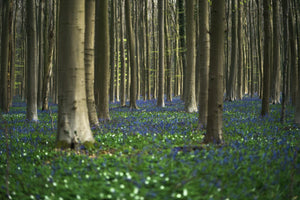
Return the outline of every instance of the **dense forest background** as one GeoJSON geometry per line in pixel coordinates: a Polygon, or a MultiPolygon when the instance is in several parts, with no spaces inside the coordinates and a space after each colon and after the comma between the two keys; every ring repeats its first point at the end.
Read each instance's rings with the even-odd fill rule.
{"type": "MultiPolygon", "coordinates": [[[[178,152],[189,152],[188,156],[180,158],[195,167],[194,156],[209,157],[208,168],[215,166],[215,162],[224,164],[231,163],[238,170],[235,158],[225,156],[242,149],[251,153],[245,156],[252,161],[242,166],[243,173],[252,173],[248,166],[275,164],[269,170],[276,174],[270,180],[266,177],[255,186],[253,192],[245,193],[241,190],[238,195],[256,197],[256,191],[261,198],[289,197],[296,200],[299,183],[299,156],[300,88],[300,1],[296,0],[105,0],[0,0],[1,21],[0,85],[1,156],[7,160],[1,195],[10,196],[9,188],[9,152],[17,148],[19,139],[8,134],[14,132],[27,135],[30,145],[36,145],[37,139],[42,150],[50,140],[52,147],[51,156],[46,155],[42,166],[52,166],[57,161],[53,157],[67,157],[62,152],[58,153],[58,149],[89,150],[85,159],[114,156],[119,150],[128,155],[128,159],[141,155],[146,161],[152,155],[161,155],[161,160],[154,165],[146,163],[150,174],[146,179],[136,166],[141,160],[135,160],[130,166],[137,177],[150,181],[152,167],[160,172],[158,165],[175,167],[174,163],[161,163],[165,152],[168,159],[174,160],[178,152]],[[272,145],[275,137],[277,147],[282,151],[273,153],[274,145],[266,150],[265,144],[272,145]],[[272,155],[272,159],[256,165],[252,162],[272,155]],[[289,163],[288,178],[283,178],[285,169],[281,162],[289,163]],[[275,188],[274,181],[280,185],[272,195],[265,192],[275,188]],[[30,135],[45,131],[43,139],[30,135]],[[222,159],[209,160],[217,157],[216,151],[222,154],[222,159]],[[144,147],[156,146],[156,153],[144,147]],[[258,145],[259,149],[254,150],[251,145],[258,145]],[[184,134],[177,137],[173,133],[184,134]],[[134,141],[135,145],[131,145],[129,141],[134,141]],[[283,160],[274,161],[278,157],[283,160]],[[241,143],[247,143],[245,148],[241,143]]],[[[171,170],[169,176],[175,180],[169,190],[180,191],[180,195],[174,193],[173,198],[188,198],[186,183],[197,181],[190,177],[206,176],[194,171],[188,171],[189,177],[172,175],[171,170]],[[181,184],[179,178],[183,178],[186,182],[181,184]]],[[[142,187],[135,181],[133,196],[138,194],[142,187]]],[[[17,184],[12,187],[29,195],[29,190],[20,188],[17,184]]],[[[194,198],[199,194],[195,188],[189,188],[190,193],[194,198]]],[[[228,189],[220,199],[236,194],[228,189]]],[[[162,198],[164,193],[153,197],[144,190],[142,196],[162,198]]],[[[184,174],[188,170],[179,164],[178,170],[184,174]]],[[[207,186],[220,184],[215,180],[209,180],[207,186]]],[[[228,167],[228,171],[219,171],[220,178],[234,167],[228,167]]],[[[111,164],[113,170],[118,170],[118,164],[111,164]]],[[[60,176],[52,167],[51,174],[60,176]]],[[[12,161],[12,170],[19,167],[12,161]]],[[[251,184],[253,180],[252,174],[247,183],[251,184]]],[[[99,176],[108,181],[107,175],[99,176]]],[[[109,198],[104,192],[101,198],[109,198]]],[[[124,160],[118,160],[121,167],[124,160]]],[[[228,179],[219,178],[222,183],[228,179]]],[[[24,181],[16,178],[17,183],[24,181]]],[[[32,198],[41,198],[35,194],[32,198]]],[[[237,160],[243,161],[242,155],[237,160]]],[[[35,151],[34,156],[41,155],[35,151]]],[[[262,175],[266,169],[259,171],[262,175]]]]}

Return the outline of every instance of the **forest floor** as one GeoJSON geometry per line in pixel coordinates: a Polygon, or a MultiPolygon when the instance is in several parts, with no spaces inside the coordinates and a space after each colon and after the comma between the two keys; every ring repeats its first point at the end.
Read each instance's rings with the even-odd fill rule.
{"type": "Polygon", "coordinates": [[[0,199],[4,199],[8,191],[11,199],[57,199],[61,200],[74,199],[157,199],[161,200],[168,199],[271,199],[300,199],[300,128],[293,124],[294,111],[291,107],[287,108],[287,122],[283,124],[279,123],[281,105],[270,105],[270,115],[264,118],[260,118],[261,101],[257,98],[246,97],[243,101],[224,102],[223,129],[225,141],[224,146],[206,145],[200,145],[206,131],[198,130],[197,119],[197,113],[189,114],[184,112],[183,102],[176,98],[171,104],[167,102],[165,108],[156,108],[156,101],[138,101],[139,110],[132,111],[127,107],[121,108],[118,103],[110,104],[111,121],[93,130],[96,142],[94,150],[64,151],[55,149],[57,109],[57,105],[51,105],[52,113],[39,111],[39,123],[29,123],[25,121],[26,105],[21,102],[14,103],[9,113],[2,116],[8,123],[0,122],[0,199]]]}

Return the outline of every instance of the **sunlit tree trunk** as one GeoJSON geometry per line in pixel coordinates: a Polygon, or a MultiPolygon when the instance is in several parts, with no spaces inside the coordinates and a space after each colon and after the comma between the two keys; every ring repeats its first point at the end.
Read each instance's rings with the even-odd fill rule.
{"type": "Polygon", "coordinates": [[[109,37],[108,14],[108,0],[103,0],[99,1],[96,1],[96,19],[95,24],[96,22],[95,31],[95,75],[96,79],[95,87],[97,90],[95,95],[95,99],[98,112],[98,116],[101,121],[106,121],[110,120],[109,109],[109,86],[110,82],[109,53],[109,37]]]}
{"type": "Polygon", "coordinates": [[[225,10],[225,4],[224,0],[212,0],[211,17],[211,25],[212,23],[210,34],[211,32],[210,61],[209,82],[208,105],[207,131],[204,140],[205,143],[216,143],[218,144],[223,143],[223,136],[222,127],[223,119],[222,121],[223,109],[223,75],[224,53],[224,46],[225,10]]]}
{"type": "Polygon", "coordinates": [[[270,0],[263,0],[263,5],[264,25],[264,52],[263,79],[263,96],[262,103],[261,116],[265,116],[269,114],[269,106],[270,88],[270,53],[271,37],[270,32],[271,34],[270,19],[270,7],[269,9],[270,4],[270,0]]]}
{"type": "Polygon", "coordinates": [[[163,107],[165,106],[164,97],[164,73],[165,69],[164,68],[164,59],[165,43],[164,24],[164,20],[165,0],[158,0],[158,20],[159,26],[158,24],[159,34],[159,76],[158,93],[157,106],[159,107],[163,107]]]}
{"type": "Polygon", "coordinates": [[[76,148],[81,145],[95,142],[89,125],[88,112],[86,100],[85,76],[84,61],[84,45],[85,15],[85,2],[81,0],[60,0],[59,25],[58,59],[59,79],[59,93],[58,116],[58,122],[57,147],[62,148],[76,148]]]}
{"type": "Polygon", "coordinates": [[[195,34],[196,30],[195,26],[194,9],[194,5],[195,1],[193,0],[186,0],[186,30],[187,36],[186,34],[187,46],[187,61],[186,76],[186,80],[185,95],[185,111],[189,113],[196,112],[197,112],[196,95],[195,91],[196,82],[195,78],[196,68],[195,64],[196,60],[196,50],[195,52],[196,36],[195,34]]]}
{"type": "Polygon", "coordinates": [[[86,93],[88,112],[90,126],[94,127],[99,125],[96,109],[95,103],[94,90],[94,74],[95,76],[94,69],[94,49],[95,27],[95,0],[86,0],[85,3],[85,36],[84,53],[85,75],[86,93]]]}
{"type": "Polygon", "coordinates": [[[207,124],[207,120],[208,98],[208,86],[209,64],[209,18],[208,1],[199,0],[199,9],[200,7],[199,13],[200,23],[199,21],[200,35],[199,33],[200,38],[199,39],[200,43],[199,47],[200,55],[200,87],[199,108],[199,123],[201,128],[206,128],[207,124]]]}
{"type": "Polygon", "coordinates": [[[125,0],[125,14],[126,28],[128,40],[128,44],[129,48],[128,47],[130,58],[130,71],[131,75],[130,94],[130,108],[132,109],[136,109],[138,108],[136,104],[137,96],[137,69],[135,57],[135,42],[134,38],[135,38],[132,28],[131,21],[131,13],[130,2],[129,0],[125,0]]]}
{"type": "MultiPolygon", "coordinates": [[[[26,58],[27,64],[26,63],[27,71],[27,108],[26,119],[30,121],[37,121],[38,119],[37,108],[37,76],[36,51],[37,53],[36,44],[36,17],[35,12],[27,12],[27,60],[26,58]]],[[[26,10],[29,11],[35,11],[35,1],[33,0],[27,0],[26,5],[26,10]]]]}

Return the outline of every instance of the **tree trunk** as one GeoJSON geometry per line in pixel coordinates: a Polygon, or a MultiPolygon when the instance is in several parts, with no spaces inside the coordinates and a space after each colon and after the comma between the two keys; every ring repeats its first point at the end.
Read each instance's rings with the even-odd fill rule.
{"type": "Polygon", "coordinates": [[[3,1],[2,10],[2,15],[3,13],[2,20],[2,25],[1,46],[1,72],[0,77],[1,75],[0,96],[0,108],[3,112],[8,113],[9,109],[9,104],[8,93],[9,95],[8,88],[8,76],[9,64],[10,60],[9,59],[9,37],[10,32],[9,32],[11,24],[9,15],[10,15],[12,8],[12,1],[10,0],[5,0],[3,1]]]}
{"type": "Polygon", "coordinates": [[[124,41],[123,20],[123,9],[124,5],[123,4],[123,0],[119,0],[120,6],[120,56],[121,72],[121,76],[120,91],[120,95],[121,99],[120,104],[121,106],[125,106],[126,104],[126,74],[125,76],[126,70],[125,62],[124,47],[124,41]]]}
{"type": "Polygon", "coordinates": [[[238,6],[237,4],[238,14],[238,28],[237,32],[238,44],[238,50],[237,55],[238,53],[237,62],[238,71],[237,82],[237,87],[236,96],[238,100],[240,100],[242,99],[244,94],[242,92],[242,82],[243,78],[242,73],[244,68],[243,61],[243,48],[242,42],[243,44],[242,33],[242,5],[241,7],[242,1],[240,0],[238,0],[238,6]]]}
{"type": "Polygon", "coordinates": [[[158,0],[158,15],[159,43],[159,81],[157,105],[159,107],[163,107],[165,106],[164,97],[164,73],[165,75],[164,68],[164,57],[165,45],[164,24],[165,0],[158,0]]]}
{"type": "Polygon", "coordinates": [[[59,26],[58,60],[59,70],[59,93],[58,116],[58,122],[57,147],[62,148],[78,148],[82,145],[86,145],[88,146],[95,142],[89,125],[87,103],[86,103],[84,59],[84,52],[85,8],[84,1],[80,0],[66,0],[60,1],[59,26]]]}
{"type": "Polygon", "coordinates": [[[184,4],[184,0],[179,0],[177,1],[178,15],[179,28],[180,46],[180,58],[182,73],[182,85],[181,90],[182,100],[185,100],[186,82],[186,70],[187,66],[186,61],[186,50],[185,31],[185,27],[184,4]]]}
{"type": "Polygon", "coordinates": [[[37,74],[36,53],[37,52],[36,45],[36,21],[35,10],[35,1],[33,0],[27,0],[26,5],[26,10],[29,11],[33,11],[31,12],[27,12],[27,60],[26,58],[27,64],[26,63],[27,71],[27,108],[26,119],[30,121],[38,121],[37,106],[37,74]]]}
{"type": "Polygon", "coordinates": [[[231,4],[232,6],[232,28],[231,35],[232,33],[231,40],[232,38],[231,47],[231,62],[230,73],[228,83],[229,81],[228,86],[229,86],[226,91],[227,91],[226,95],[228,100],[230,101],[234,101],[236,98],[236,85],[237,65],[237,15],[236,0],[232,0],[231,4]]]}
{"type": "Polygon", "coordinates": [[[115,8],[114,10],[115,5],[115,1],[113,0],[111,0],[110,13],[110,85],[109,94],[110,102],[114,102],[115,101],[114,94],[115,86],[114,88],[115,75],[114,77],[115,71],[115,27],[115,8]]]}
{"type": "Polygon", "coordinates": [[[265,116],[269,114],[269,107],[270,87],[270,53],[271,37],[270,32],[271,34],[270,19],[270,12],[269,8],[270,4],[270,0],[264,0],[263,3],[264,12],[263,10],[264,18],[264,53],[263,80],[263,96],[262,103],[261,116],[265,116]]]}
{"type": "Polygon", "coordinates": [[[289,39],[288,26],[288,17],[289,5],[288,1],[282,1],[283,21],[283,41],[284,39],[283,46],[283,55],[284,55],[282,75],[283,79],[282,98],[281,119],[280,117],[281,124],[282,123],[284,123],[286,118],[286,103],[287,83],[286,78],[287,80],[287,75],[288,57],[288,43],[289,39]]]}
{"type": "Polygon", "coordinates": [[[115,39],[116,55],[116,78],[115,95],[116,101],[119,102],[120,100],[120,85],[119,76],[120,72],[119,63],[119,38],[119,23],[118,25],[119,19],[119,11],[118,6],[120,6],[120,3],[119,5],[114,7],[115,11],[115,14],[117,19],[117,23],[115,23],[116,37],[113,39],[115,39]]]}
{"type": "Polygon", "coordinates": [[[130,2],[129,0],[125,0],[125,14],[126,28],[128,40],[128,44],[129,48],[128,47],[130,58],[130,65],[131,75],[130,94],[130,108],[133,109],[138,109],[137,104],[136,106],[137,94],[137,69],[135,57],[136,54],[135,49],[135,42],[134,38],[135,38],[132,28],[131,21],[131,13],[130,2]]]}
{"type": "Polygon", "coordinates": [[[151,38],[149,33],[148,16],[148,1],[146,1],[145,4],[145,17],[146,37],[146,63],[147,83],[146,90],[147,88],[147,99],[150,100],[151,98],[151,67],[150,50],[150,46],[151,38]]]}
{"type": "Polygon", "coordinates": [[[95,77],[94,68],[94,49],[95,27],[95,0],[86,0],[85,3],[85,34],[84,53],[85,75],[86,93],[88,112],[89,120],[91,128],[92,127],[99,126],[99,124],[96,110],[94,94],[94,75],[95,77]]]}
{"type": "Polygon", "coordinates": [[[99,90],[97,90],[95,95],[96,99],[95,99],[100,121],[110,121],[109,108],[109,91],[110,77],[109,46],[109,42],[108,9],[108,0],[102,0],[100,1],[96,1],[96,11],[95,42],[95,68],[96,72],[95,77],[97,77],[95,87],[99,90]]]}
{"type": "Polygon", "coordinates": [[[43,100],[42,99],[43,82],[43,78],[44,60],[44,55],[43,51],[44,47],[44,36],[43,32],[44,28],[43,23],[44,25],[44,6],[45,2],[44,0],[40,0],[39,7],[39,13],[38,24],[38,28],[39,46],[39,55],[38,80],[38,90],[37,99],[38,97],[37,103],[38,108],[41,108],[43,100]]]}
{"type": "Polygon", "coordinates": [[[299,22],[299,17],[298,19],[300,12],[299,14],[300,4],[298,1],[296,5],[295,5],[297,9],[296,10],[296,24],[299,26],[295,28],[297,29],[297,35],[298,53],[298,86],[297,99],[296,103],[295,118],[295,123],[299,125],[300,125],[300,32],[299,27],[300,29],[299,22]]]}
{"type": "Polygon", "coordinates": [[[200,7],[199,14],[200,22],[199,26],[200,30],[199,39],[200,43],[199,47],[200,55],[200,87],[199,108],[199,122],[200,128],[206,128],[207,124],[207,120],[208,98],[208,86],[209,64],[209,14],[208,1],[199,0],[199,9],[200,7]]]}
{"type": "Polygon", "coordinates": [[[224,0],[215,0],[212,2],[211,15],[211,37],[210,60],[209,82],[208,105],[207,132],[204,139],[204,143],[215,143],[219,144],[223,143],[222,123],[223,123],[222,117],[223,113],[223,75],[224,53],[224,28],[225,10],[224,8],[225,4],[224,0]]]}
{"type": "Polygon", "coordinates": [[[195,33],[196,29],[195,29],[194,8],[194,0],[186,0],[186,30],[187,36],[186,34],[187,46],[187,61],[186,76],[185,99],[185,111],[189,113],[196,112],[197,112],[196,96],[195,91],[196,82],[195,78],[196,68],[195,63],[196,59],[195,52],[195,46],[196,40],[195,33]]]}
{"type": "Polygon", "coordinates": [[[167,101],[170,102],[172,101],[172,71],[171,54],[171,47],[169,39],[169,32],[168,9],[168,3],[167,1],[165,7],[165,11],[166,9],[164,17],[165,23],[164,27],[165,35],[165,47],[166,61],[167,67],[166,65],[167,70],[166,79],[166,87],[167,101]]]}

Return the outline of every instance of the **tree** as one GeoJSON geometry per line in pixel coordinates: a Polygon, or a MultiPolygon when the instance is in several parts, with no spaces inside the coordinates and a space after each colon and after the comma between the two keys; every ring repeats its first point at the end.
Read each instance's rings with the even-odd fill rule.
{"type": "Polygon", "coordinates": [[[199,39],[200,43],[199,47],[200,55],[200,63],[199,61],[200,67],[200,86],[199,107],[199,121],[200,127],[206,128],[207,122],[207,117],[208,95],[208,84],[209,62],[209,24],[208,1],[199,0],[199,9],[200,7],[199,14],[200,21],[199,24],[199,39]]]}
{"type": "Polygon", "coordinates": [[[46,1],[45,6],[45,17],[44,36],[45,40],[44,47],[44,70],[42,96],[43,103],[42,106],[42,110],[48,110],[48,98],[50,91],[50,81],[52,74],[52,60],[53,56],[55,32],[54,29],[55,25],[54,24],[54,15],[52,15],[52,18],[50,22],[48,19],[48,11],[49,3],[50,2],[46,1]]]}
{"type": "Polygon", "coordinates": [[[109,56],[109,37],[108,14],[108,0],[102,0],[100,1],[96,1],[96,17],[95,36],[96,34],[95,43],[95,67],[96,73],[95,77],[97,77],[95,85],[97,89],[95,96],[96,103],[99,115],[100,121],[106,121],[110,120],[109,109],[109,85],[110,81],[109,56]]]}
{"type": "Polygon", "coordinates": [[[114,8],[116,3],[114,2],[116,1],[111,0],[110,13],[110,71],[111,69],[110,78],[110,86],[109,93],[110,101],[113,102],[114,102],[115,99],[114,96],[115,89],[114,84],[115,78],[114,80],[115,64],[115,26],[115,10],[114,8]]]}
{"type": "Polygon", "coordinates": [[[86,93],[88,112],[90,126],[94,127],[99,125],[96,109],[94,93],[94,75],[95,77],[94,68],[94,48],[95,26],[95,0],[86,0],[85,3],[85,36],[84,53],[85,75],[86,93]]]}
{"type": "Polygon", "coordinates": [[[232,33],[231,40],[232,38],[231,47],[231,62],[230,73],[228,83],[228,87],[226,90],[226,95],[228,100],[230,101],[234,101],[236,98],[236,85],[237,65],[237,17],[236,0],[232,0],[231,4],[232,6],[232,30],[231,35],[232,33]]]}
{"type": "Polygon", "coordinates": [[[274,33],[273,40],[273,68],[274,66],[272,77],[272,84],[271,93],[272,103],[274,104],[278,104],[280,101],[280,62],[281,64],[280,57],[280,29],[279,10],[279,2],[277,1],[273,1],[273,35],[274,33]]]}
{"type": "Polygon", "coordinates": [[[125,76],[126,70],[125,63],[124,46],[124,41],[123,20],[123,0],[119,0],[120,10],[120,57],[121,71],[121,75],[120,92],[121,100],[120,102],[121,106],[125,106],[126,104],[126,80],[125,76]]]}
{"type": "Polygon", "coordinates": [[[270,7],[269,9],[270,4],[270,0],[264,0],[263,3],[264,26],[264,55],[263,78],[263,95],[262,104],[261,115],[264,116],[269,114],[269,107],[270,87],[270,50],[271,46],[270,45],[271,41],[271,37],[270,32],[271,32],[270,21],[270,7]]]}
{"type": "Polygon", "coordinates": [[[242,87],[242,79],[243,73],[242,73],[244,68],[243,61],[243,46],[242,41],[243,43],[242,34],[242,5],[241,7],[242,1],[238,0],[238,7],[237,5],[238,13],[238,26],[237,30],[238,46],[238,53],[237,64],[238,70],[237,83],[237,87],[236,96],[239,100],[243,98],[242,87]]]}
{"type": "Polygon", "coordinates": [[[1,65],[0,70],[1,68],[0,81],[1,79],[0,86],[0,109],[5,112],[8,112],[9,110],[8,88],[8,78],[9,50],[9,31],[11,24],[9,18],[10,13],[12,8],[12,1],[10,0],[5,0],[3,1],[2,10],[2,15],[3,13],[2,20],[2,24],[1,45],[1,65]]]}
{"type": "Polygon", "coordinates": [[[59,32],[58,51],[59,87],[58,119],[57,147],[62,148],[76,148],[80,145],[90,145],[94,143],[94,139],[89,125],[87,104],[86,97],[84,61],[84,47],[85,1],[80,0],[65,0],[59,1],[60,5],[59,16],[59,32]]]}
{"type": "Polygon", "coordinates": [[[210,60],[209,82],[208,105],[207,130],[204,140],[205,143],[215,143],[219,144],[223,143],[222,123],[223,107],[223,75],[224,53],[224,38],[225,10],[224,8],[225,4],[225,0],[212,0],[211,17],[211,37],[210,60]]]}
{"type": "Polygon", "coordinates": [[[130,55],[131,82],[130,89],[130,108],[132,109],[136,109],[138,108],[136,104],[137,94],[137,69],[135,55],[135,42],[134,38],[135,38],[134,34],[132,30],[131,19],[131,11],[130,4],[129,0],[125,0],[125,14],[126,28],[128,40],[130,55]]]}
{"type": "Polygon", "coordinates": [[[165,47],[164,24],[164,8],[165,0],[158,0],[158,15],[159,43],[159,76],[158,93],[157,106],[160,107],[165,107],[164,96],[164,69],[164,55],[165,47]]]}
{"type": "Polygon", "coordinates": [[[27,57],[26,61],[27,61],[26,65],[27,69],[26,77],[27,81],[27,106],[26,119],[30,121],[37,121],[38,119],[37,108],[37,73],[36,52],[37,52],[36,45],[36,13],[34,12],[27,12],[30,11],[35,11],[35,1],[33,0],[26,0],[27,20],[27,57]]]}

